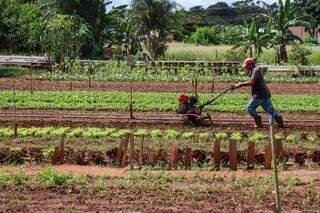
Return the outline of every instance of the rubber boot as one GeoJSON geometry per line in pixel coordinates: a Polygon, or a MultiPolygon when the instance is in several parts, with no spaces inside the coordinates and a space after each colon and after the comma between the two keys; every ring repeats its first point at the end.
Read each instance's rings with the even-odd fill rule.
{"type": "Polygon", "coordinates": [[[262,125],[262,121],[261,116],[257,115],[259,116],[254,117],[255,124],[255,128],[262,128],[263,126],[262,125]]]}
{"type": "Polygon", "coordinates": [[[277,116],[276,115],[275,120],[278,126],[278,128],[284,128],[284,126],[282,116],[277,116]]]}

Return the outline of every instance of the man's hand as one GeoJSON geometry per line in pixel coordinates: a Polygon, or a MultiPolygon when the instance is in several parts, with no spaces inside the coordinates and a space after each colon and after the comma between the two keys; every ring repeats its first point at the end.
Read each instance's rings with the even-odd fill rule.
{"type": "Polygon", "coordinates": [[[236,89],[242,87],[242,83],[240,82],[239,82],[234,85],[234,89],[236,89]]]}

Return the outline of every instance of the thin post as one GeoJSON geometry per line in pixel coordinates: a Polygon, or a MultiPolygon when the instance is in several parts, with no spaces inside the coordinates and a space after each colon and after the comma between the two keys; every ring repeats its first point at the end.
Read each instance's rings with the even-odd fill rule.
{"type": "Polygon", "coordinates": [[[267,143],[265,146],[264,151],[265,151],[264,158],[265,156],[264,165],[264,169],[266,170],[270,170],[272,166],[271,167],[272,161],[272,152],[271,143],[267,143]]]}
{"type": "Polygon", "coordinates": [[[212,81],[211,86],[211,93],[214,93],[215,84],[213,79],[212,81]]]}
{"type": "Polygon", "coordinates": [[[283,144],[281,140],[282,139],[275,139],[275,149],[276,157],[278,162],[283,163],[285,162],[285,158],[284,153],[283,144]]]}
{"type": "Polygon", "coordinates": [[[198,62],[198,60],[197,60],[195,69],[194,78],[194,95],[197,96],[198,96],[198,75],[199,69],[198,65],[199,67],[198,62]]]}
{"type": "Polygon", "coordinates": [[[279,186],[278,173],[277,160],[275,146],[275,136],[273,130],[273,126],[274,122],[272,117],[270,115],[269,121],[270,119],[270,132],[271,144],[273,159],[273,163],[274,181],[275,188],[276,194],[275,192],[276,204],[276,208],[275,212],[278,213],[282,212],[281,211],[280,200],[279,186]]]}
{"type": "Polygon", "coordinates": [[[250,170],[254,169],[255,155],[255,142],[248,142],[247,155],[247,169],[250,170]]]}
{"type": "Polygon", "coordinates": [[[130,144],[130,170],[133,170],[134,168],[134,137],[132,134],[129,136],[130,144]]]}
{"type": "Polygon", "coordinates": [[[214,165],[215,169],[219,170],[220,169],[221,153],[221,144],[220,140],[216,139],[215,139],[214,143],[213,154],[214,165]]]}
{"type": "Polygon", "coordinates": [[[130,75],[131,73],[130,80],[130,120],[134,119],[133,112],[133,82],[132,78],[133,66],[133,62],[131,58],[130,63],[130,75]]]}
{"type": "Polygon", "coordinates": [[[119,167],[120,166],[122,158],[123,152],[123,147],[125,142],[125,138],[121,140],[117,153],[116,160],[116,165],[117,163],[119,167]]]}
{"type": "Polygon", "coordinates": [[[191,169],[192,157],[192,150],[188,145],[185,149],[185,170],[189,170],[191,169]]]}
{"type": "Polygon", "coordinates": [[[179,156],[178,151],[178,145],[176,141],[174,141],[172,142],[171,151],[170,161],[170,165],[169,169],[173,169],[171,168],[177,169],[178,157],[179,159],[178,154],[179,156]]]}
{"type": "Polygon", "coordinates": [[[237,169],[237,141],[233,140],[230,140],[229,143],[229,166],[231,170],[236,171],[237,169]]]}
{"type": "Polygon", "coordinates": [[[89,85],[88,85],[90,89],[91,87],[91,68],[89,67],[88,75],[89,85]]]}
{"type": "Polygon", "coordinates": [[[125,141],[122,148],[123,148],[122,154],[122,158],[120,167],[122,167],[122,168],[126,166],[127,154],[128,145],[129,141],[129,135],[127,135],[125,139],[125,141]]]}
{"type": "Polygon", "coordinates": [[[18,137],[17,136],[17,130],[16,115],[16,97],[15,84],[15,80],[13,80],[12,83],[13,99],[13,122],[14,138],[18,137]]]}
{"type": "Polygon", "coordinates": [[[64,163],[64,159],[65,153],[64,154],[65,148],[65,137],[63,134],[60,139],[59,148],[59,161],[62,165],[64,163]]]}
{"type": "Polygon", "coordinates": [[[33,94],[33,74],[34,71],[33,67],[33,63],[31,59],[31,76],[30,89],[30,93],[33,94]]]}
{"type": "Polygon", "coordinates": [[[195,80],[194,86],[195,84],[194,91],[195,96],[198,96],[198,80],[196,75],[194,82],[195,80]]]}
{"type": "Polygon", "coordinates": [[[144,150],[144,136],[141,136],[140,150],[139,155],[139,169],[141,169],[143,164],[143,160],[144,150]]]}

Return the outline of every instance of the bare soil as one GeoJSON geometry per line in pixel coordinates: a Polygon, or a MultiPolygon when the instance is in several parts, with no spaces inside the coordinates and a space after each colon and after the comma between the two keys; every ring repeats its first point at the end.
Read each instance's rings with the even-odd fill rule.
{"type": "MultiPolygon", "coordinates": [[[[92,81],[89,88],[89,81],[62,81],[40,80],[23,77],[17,77],[15,78],[0,78],[0,90],[12,90],[13,80],[17,90],[28,90],[51,91],[75,90],[98,91],[130,91],[130,82],[108,82],[92,81]]],[[[133,91],[146,92],[166,92],[189,93],[194,91],[191,82],[133,82],[133,91]]],[[[320,94],[320,83],[268,83],[272,93],[282,93],[303,94],[307,93],[320,94]]],[[[200,92],[220,92],[234,84],[236,82],[214,82],[214,88],[212,83],[199,83],[198,90],[200,92]]],[[[233,92],[245,93],[249,92],[249,88],[244,88],[233,92]]]]}
{"type": "MultiPolygon", "coordinates": [[[[122,177],[132,172],[128,167],[124,168],[120,168],[97,166],[87,166],[71,165],[66,164],[62,165],[53,165],[52,167],[56,170],[63,173],[76,175],[87,174],[91,176],[101,176],[118,177],[122,177]]],[[[251,171],[241,170],[231,172],[227,170],[219,171],[183,170],[169,170],[165,171],[171,175],[175,176],[179,176],[181,175],[185,176],[190,177],[197,175],[201,176],[203,175],[207,177],[213,176],[217,176],[225,178],[228,178],[234,175],[242,177],[253,177],[266,176],[271,174],[274,172],[271,170],[255,170],[251,171]]],[[[305,183],[312,180],[320,180],[320,171],[317,169],[312,170],[308,169],[288,169],[280,172],[281,177],[287,177],[296,176],[305,183]]],[[[22,168],[19,168],[15,166],[0,166],[0,173],[17,173],[21,171],[21,169],[28,175],[35,175],[43,169],[43,165],[33,165],[29,166],[26,166],[22,168]]],[[[157,175],[164,171],[162,170],[148,170],[149,173],[157,175]]]]}
{"type": "MultiPolygon", "coordinates": [[[[177,179],[173,182],[161,187],[154,186],[151,180],[135,180],[143,185],[129,183],[125,185],[120,184],[122,178],[131,173],[125,170],[116,170],[108,168],[64,166],[54,167],[59,171],[68,173],[79,174],[85,171],[91,175],[106,175],[110,176],[106,181],[106,188],[96,189],[94,184],[62,186],[51,188],[36,186],[1,186],[0,201],[0,212],[116,212],[120,211],[127,212],[273,212],[275,207],[274,201],[273,184],[254,182],[268,176],[271,172],[200,172],[172,171],[171,175],[178,177],[185,174],[186,179],[181,180],[177,179]]],[[[284,183],[280,186],[282,211],[287,212],[319,212],[320,199],[319,188],[320,175],[319,171],[293,170],[293,171],[280,171],[280,178],[284,183]],[[297,183],[289,181],[294,176],[297,183]]],[[[36,174],[40,168],[24,168],[28,174],[36,174]]],[[[0,172],[7,171],[13,172],[17,169],[5,168],[0,168],[0,172]]],[[[151,173],[160,173],[158,170],[151,173]]]]}
{"type": "MultiPolygon", "coordinates": [[[[129,119],[130,115],[128,111],[124,112],[106,111],[84,111],[62,110],[15,110],[15,118],[12,109],[0,109],[0,126],[11,126],[14,120],[21,126],[60,126],[81,127],[88,126],[109,127],[126,128],[130,127],[157,128],[172,128],[189,129],[192,127],[184,126],[183,117],[172,112],[133,112],[134,120],[129,119]]],[[[219,130],[228,128],[230,130],[252,130],[254,126],[252,118],[246,113],[228,113],[215,112],[210,113],[213,123],[213,125],[208,128],[219,130]]],[[[282,113],[283,118],[286,126],[285,131],[299,130],[320,131],[320,113],[282,113]]],[[[261,113],[264,125],[264,130],[268,130],[268,119],[266,113],[261,113]]]]}

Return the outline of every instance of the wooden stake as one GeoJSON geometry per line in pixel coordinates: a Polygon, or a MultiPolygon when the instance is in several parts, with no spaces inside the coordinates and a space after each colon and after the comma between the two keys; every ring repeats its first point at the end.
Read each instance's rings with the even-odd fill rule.
{"type": "Polygon", "coordinates": [[[89,85],[88,85],[90,89],[91,87],[91,74],[89,70],[88,77],[89,81],[89,85]]]}
{"type": "Polygon", "coordinates": [[[215,139],[214,143],[213,154],[214,165],[217,170],[220,170],[221,153],[221,144],[220,140],[216,139],[215,139]]]}
{"type": "Polygon", "coordinates": [[[14,138],[18,137],[17,136],[17,130],[16,115],[16,97],[15,84],[15,80],[13,80],[12,83],[13,99],[13,124],[14,138]]]}
{"type": "Polygon", "coordinates": [[[51,163],[55,165],[56,164],[59,162],[59,157],[60,151],[58,146],[56,146],[53,153],[51,160],[51,163]]]}
{"type": "Polygon", "coordinates": [[[264,168],[265,170],[269,170],[271,169],[272,157],[271,143],[267,143],[265,146],[265,159],[264,168]]]}
{"type": "Polygon", "coordinates": [[[18,125],[14,120],[13,128],[14,132],[13,130],[14,134],[14,136],[13,134],[14,138],[17,138],[17,133],[18,125]]]}
{"type": "Polygon", "coordinates": [[[130,162],[130,169],[133,170],[134,168],[134,136],[132,134],[129,136],[130,146],[130,154],[129,158],[130,162]]]}
{"type": "Polygon", "coordinates": [[[237,141],[233,140],[230,140],[229,143],[229,166],[231,170],[236,171],[237,169],[237,141]]]}
{"type": "Polygon", "coordinates": [[[194,88],[194,92],[195,96],[198,96],[198,79],[196,78],[193,80],[195,81],[194,86],[195,84],[194,88]]]}
{"type": "Polygon", "coordinates": [[[116,163],[117,163],[119,167],[120,165],[122,160],[123,148],[125,141],[125,139],[123,139],[120,143],[117,153],[116,159],[116,163]]]}
{"type": "Polygon", "coordinates": [[[130,74],[131,72],[130,81],[130,120],[134,119],[133,112],[133,82],[132,77],[133,67],[133,63],[135,62],[130,61],[130,74]]]}
{"type": "Polygon", "coordinates": [[[82,165],[84,165],[85,156],[85,152],[83,149],[81,152],[80,150],[78,154],[77,155],[77,164],[82,165]]]}
{"type": "Polygon", "coordinates": [[[173,169],[177,169],[178,157],[178,145],[176,141],[173,141],[172,143],[171,150],[171,154],[170,158],[171,156],[170,163],[170,169],[175,168],[173,169]]]}
{"type": "Polygon", "coordinates": [[[125,167],[126,163],[127,152],[129,141],[129,136],[130,138],[129,134],[128,137],[127,135],[123,146],[122,158],[120,167],[125,167]]]}
{"type": "Polygon", "coordinates": [[[213,79],[212,81],[211,84],[211,93],[214,93],[215,84],[213,79]]]}
{"type": "Polygon", "coordinates": [[[30,89],[30,93],[33,94],[33,74],[34,70],[33,67],[33,63],[31,59],[31,74],[30,89]]]}
{"type": "Polygon", "coordinates": [[[64,153],[65,149],[64,151],[65,147],[65,136],[63,136],[65,135],[61,136],[59,146],[59,161],[62,165],[64,163],[64,159],[65,153],[64,155],[65,151],[64,153]]]}
{"type": "Polygon", "coordinates": [[[192,157],[192,150],[188,145],[185,149],[185,170],[189,170],[191,169],[192,157]]]}
{"type": "Polygon", "coordinates": [[[139,160],[139,169],[141,169],[143,165],[144,148],[144,136],[142,136],[141,139],[140,145],[139,160]]]}
{"type": "Polygon", "coordinates": [[[247,157],[247,169],[250,170],[254,169],[255,155],[255,143],[253,142],[248,142],[247,157]]]}
{"type": "Polygon", "coordinates": [[[280,139],[275,139],[274,143],[275,153],[278,163],[279,162],[283,163],[285,160],[283,145],[282,140],[280,139]]]}

